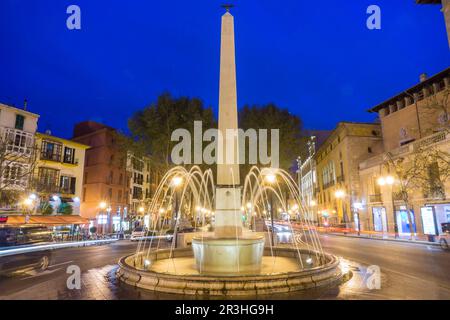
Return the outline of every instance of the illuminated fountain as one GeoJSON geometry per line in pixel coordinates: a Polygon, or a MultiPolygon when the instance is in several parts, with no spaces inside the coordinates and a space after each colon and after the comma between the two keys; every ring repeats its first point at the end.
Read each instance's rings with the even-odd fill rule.
{"type": "Polygon", "coordinates": [[[337,258],[323,252],[316,230],[306,214],[307,210],[295,182],[287,172],[279,169],[253,167],[245,179],[244,186],[240,186],[240,177],[238,157],[238,135],[228,136],[225,131],[237,129],[237,106],[234,37],[234,20],[228,9],[222,17],[219,102],[219,131],[223,140],[218,145],[217,186],[210,169],[203,173],[197,165],[188,170],[180,166],[169,170],[163,178],[153,198],[148,212],[151,219],[149,235],[140,241],[136,253],[120,259],[118,275],[119,279],[136,287],[167,293],[223,296],[272,294],[288,292],[332,284],[340,281],[342,275],[337,258]],[[289,221],[283,227],[291,234],[289,246],[274,246],[274,232],[264,231],[265,221],[273,220],[275,201],[283,212],[295,211],[300,220],[295,231],[289,221]],[[163,231],[166,225],[172,225],[174,232],[169,248],[161,248],[167,238],[163,231]],[[184,227],[194,227],[196,232],[179,234],[184,227]],[[257,221],[262,221],[263,227],[257,230],[257,221]],[[173,216],[168,216],[166,212],[174,212],[173,216]]]}

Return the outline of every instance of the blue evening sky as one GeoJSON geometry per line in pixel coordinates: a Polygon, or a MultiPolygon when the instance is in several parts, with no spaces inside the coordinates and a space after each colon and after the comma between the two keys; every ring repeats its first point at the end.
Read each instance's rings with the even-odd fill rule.
{"type": "MultiPolygon", "coordinates": [[[[39,131],[50,129],[56,135],[70,138],[74,123],[85,120],[94,120],[126,130],[128,116],[153,101],[164,91],[203,99],[206,104],[217,108],[218,92],[221,1],[211,0],[115,0],[0,0],[0,102],[21,106],[24,98],[29,99],[29,110],[40,114],[39,131]],[[66,7],[74,3],[81,7],[82,29],[73,31],[66,28],[66,7]]],[[[308,129],[332,129],[338,121],[372,121],[374,116],[365,112],[368,108],[415,84],[421,72],[435,74],[450,65],[449,50],[440,6],[417,6],[414,0],[303,1],[297,0],[235,0],[236,7],[231,11],[235,17],[238,105],[274,102],[300,116],[308,129]],[[369,31],[366,27],[366,8],[372,4],[380,5],[382,12],[382,30],[369,31]]]]}

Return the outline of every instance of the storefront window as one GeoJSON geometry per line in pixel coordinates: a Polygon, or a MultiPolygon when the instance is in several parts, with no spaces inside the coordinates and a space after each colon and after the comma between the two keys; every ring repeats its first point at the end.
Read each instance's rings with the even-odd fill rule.
{"type": "Polygon", "coordinates": [[[372,207],[373,217],[374,231],[381,232],[387,232],[387,226],[386,209],[383,207],[374,207],[373,209],[372,207]]]}
{"type": "Polygon", "coordinates": [[[405,209],[401,209],[396,211],[397,222],[398,230],[399,234],[407,234],[416,233],[415,216],[413,211],[410,211],[410,217],[412,224],[412,229],[409,223],[408,215],[408,211],[405,209]]]}

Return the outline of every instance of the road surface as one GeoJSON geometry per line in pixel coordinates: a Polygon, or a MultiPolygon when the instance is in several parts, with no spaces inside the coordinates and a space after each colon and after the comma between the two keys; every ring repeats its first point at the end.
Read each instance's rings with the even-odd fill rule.
{"type": "MultiPolygon", "coordinates": [[[[353,278],[336,288],[327,288],[300,293],[273,296],[269,298],[280,299],[450,299],[450,252],[445,252],[438,248],[426,245],[354,238],[331,235],[320,235],[324,250],[343,258],[343,262],[352,272],[353,278]],[[368,289],[366,268],[371,265],[378,265],[381,270],[381,289],[368,289]]],[[[52,263],[48,270],[40,273],[30,272],[0,279],[0,299],[162,299],[193,298],[159,294],[132,288],[118,282],[115,276],[118,258],[136,251],[137,243],[125,240],[106,245],[55,250],[52,263]],[[78,265],[82,273],[81,290],[68,290],[66,282],[69,275],[65,272],[70,265],[78,265]]],[[[251,297],[257,299],[266,297],[251,297]]]]}

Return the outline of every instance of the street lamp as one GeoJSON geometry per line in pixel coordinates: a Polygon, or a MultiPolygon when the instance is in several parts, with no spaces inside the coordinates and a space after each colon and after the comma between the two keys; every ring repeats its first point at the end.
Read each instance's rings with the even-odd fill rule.
{"type": "Polygon", "coordinates": [[[175,244],[174,242],[175,249],[177,246],[177,230],[179,211],[179,206],[178,191],[178,187],[182,185],[183,181],[183,178],[179,176],[176,176],[172,178],[171,183],[172,187],[176,190],[174,190],[175,202],[175,217],[174,234],[174,238],[175,244]]]}
{"type": "Polygon", "coordinates": [[[106,233],[105,232],[105,227],[104,225],[108,222],[106,221],[105,223],[104,212],[105,208],[106,210],[107,204],[107,203],[103,201],[99,203],[99,210],[100,208],[99,217],[101,219],[97,219],[99,220],[102,227],[102,234],[106,233]]]}
{"type": "MultiPolygon", "coordinates": [[[[272,246],[274,243],[274,221],[273,202],[273,192],[271,192],[269,198],[270,213],[271,223],[271,236],[272,246]]],[[[264,178],[267,184],[272,185],[277,181],[276,176],[274,172],[270,172],[266,174],[265,174],[264,178]]]]}
{"type": "Polygon", "coordinates": [[[342,189],[337,189],[334,194],[337,199],[341,202],[340,206],[342,210],[343,219],[344,219],[345,226],[347,229],[347,222],[346,215],[344,211],[344,207],[343,198],[344,198],[346,194],[344,190],[342,189]]]}
{"type": "Polygon", "coordinates": [[[393,193],[393,186],[395,182],[395,178],[389,175],[384,177],[379,177],[377,180],[378,185],[381,186],[389,185],[390,187],[391,198],[391,202],[393,213],[394,228],[395,238],[398,238],[399,234],[398,233],[398,228],[396,216],[395,211],[395,205],[393,193]]]}

